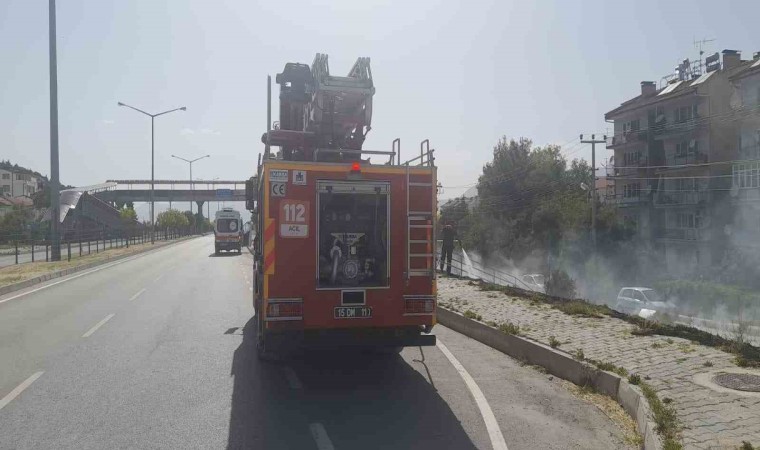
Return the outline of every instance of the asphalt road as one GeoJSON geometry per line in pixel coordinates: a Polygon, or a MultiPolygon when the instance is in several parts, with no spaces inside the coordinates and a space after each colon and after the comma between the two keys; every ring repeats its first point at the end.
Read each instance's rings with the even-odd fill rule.
{"type": "MultiPolygon", "coordinates": [[[[395,449],[491,449],[493,433],[463,376],[439,347],[407,348],[399,355],[367,355],[339,352],[310,354],[282,363],[262,363],[256,360],[250,286],[251,255],[213,257],[213,237],[204,237],[135,257],[19,297],[19,292],[0,298],[0,449],[124,448],[395,449]]],[[[558,382],[483,345],[438,325],[435,333],[482,392],[508,449],[607,449],[624,447],[620,431],[595,407],[571,395],[558,382]]]]}

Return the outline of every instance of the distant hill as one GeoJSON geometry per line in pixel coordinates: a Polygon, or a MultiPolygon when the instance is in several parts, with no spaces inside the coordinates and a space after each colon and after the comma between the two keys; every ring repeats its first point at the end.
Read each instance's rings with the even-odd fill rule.
{"type": "Polygon", "coordinates": [[[30,169],[24,167],[17,164],[13,164],[8,160],[2,160],[0,163],[0,169],[8,170],[15,173],[26,174],[31,174],[35,176],[43,178],[48,179],[48,177],[30,169]]]}

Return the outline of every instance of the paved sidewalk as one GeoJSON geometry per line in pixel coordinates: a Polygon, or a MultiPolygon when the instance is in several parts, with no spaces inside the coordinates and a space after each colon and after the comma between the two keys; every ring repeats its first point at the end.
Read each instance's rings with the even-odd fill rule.
{"type": "Polygon", "coordinates": [[[682,425],[682,440],[686,449],[736,449],[744,440],[756,446],[760,445],[760,396],[746,396],[728,392],[720,392],[695,383],[693,376],[723,369],[737,369],[732,355],[717,349],[696,344],[684,339],[659,336],[635,336],[630,333],[637,327],[624,321],[608,317],[600,318],[587,318],[568,315],[545,304],[535,304],[526,299],[512,297],[500,292],[482,291],[468,281],[441,277],[438,281],[439,303],[456,307],[461,313],[469,309],[482,316],[483,322],[493,321],[499,323],[508,321],[520,326],[522,336],[547,344],[552,336],[561,343],[558,349],[572,353],[581,348],[586,358],[612,363],[640,376],[656,389],[661,399],[671,398],[682,425]]]}

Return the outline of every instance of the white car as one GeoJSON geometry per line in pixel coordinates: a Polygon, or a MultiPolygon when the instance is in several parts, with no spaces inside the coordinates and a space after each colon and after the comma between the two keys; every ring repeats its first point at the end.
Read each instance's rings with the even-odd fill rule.
{"type": "Polygon", "coordinates": [[[618,294],[613,310],[649,319],[657,313],[668,313],[673,311],[673,305],[666,303],[661,297],[658,292],[653,289],[645,287],[623,287],[618,294]]]}
{"type": "Polygon", "coordinates": [[[526,285],[528,289],[538,292],[545,293],[545,279],[544,275],[540,274],[526,274],[521,277],[521,281],[526,285]]]}

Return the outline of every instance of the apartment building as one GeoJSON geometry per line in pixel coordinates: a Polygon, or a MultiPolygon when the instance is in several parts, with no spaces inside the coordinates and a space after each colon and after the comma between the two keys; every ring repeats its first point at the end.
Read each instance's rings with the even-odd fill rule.
{"type": "Polygon", "coordinates": [[[731,80],[735,88],[733,100],[737,129],[738,161],[732,164],[732,181],[730,194],[734,208],[734,222],[728,231],[735,251],[745,250],[746,253],[756,255],[760,247],[760,52],[756,52],[752,61],[743,64],[741,68],[732,75],[731,80]]]}
{"type": "Polygon", "coordinates": [[[735,112],[737,106],[735,80],[752,62],[742,61],[738,51],[724,49],[721,60],[717,53],[698,63],[682,62],[674,73],[664,77],[659,86],[651,81],[642,81],[640,94],[607,113],[605,119],[614,124],[614,136],[608,139],[607,148],[614,152],[614,165],[610,175],[616,181],[612,201],[617,206],[620,217],[636,229],[637,242],[664,263],[671,276],[690,276],[707,272],[721,261],[729,240],[728,232],[734,219],[730,194],[735,161],[739,158],[738,142],[739,128],[735,112]]]}
{"type": "Polygon", "coordinates": [[[0,169],[0,194],[12,197],[18,197],[25,196],[29,197],[40,190],[42,190],[47,182],[46,178],[38,175],[27,170],[18,170],[0,169]]]}

